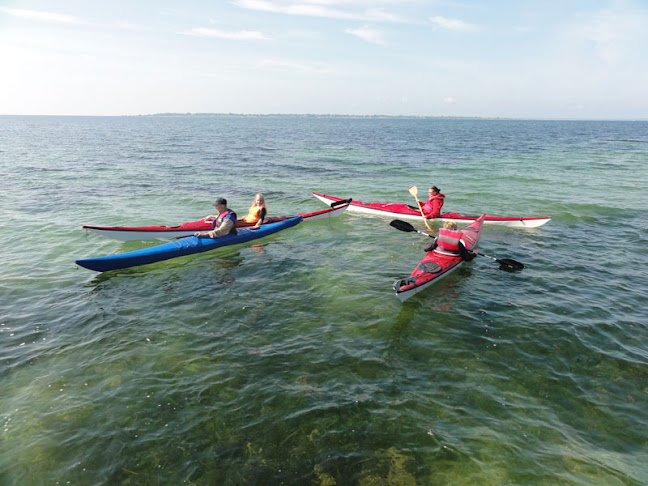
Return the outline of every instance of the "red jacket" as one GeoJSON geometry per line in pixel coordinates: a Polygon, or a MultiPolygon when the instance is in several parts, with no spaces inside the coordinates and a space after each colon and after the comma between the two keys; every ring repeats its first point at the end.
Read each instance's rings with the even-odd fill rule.
{"type": "Polygon", "coordinates": [[[422,205],[422,209],[424,214],[427,218],[433,218],[441,216],[441,209],[443,205],[445,196],[444,194],[439,193],[438,195],[432,196],[422,205]]]}

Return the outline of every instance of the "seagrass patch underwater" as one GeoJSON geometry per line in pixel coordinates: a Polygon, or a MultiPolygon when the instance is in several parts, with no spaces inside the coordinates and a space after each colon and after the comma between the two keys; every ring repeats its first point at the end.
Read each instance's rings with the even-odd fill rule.
{"type": "Polygon", "coordinates": [[[221,116],[155,116],[147,117],[0,117],[0,174],[6,182],[3,189],[0,274],[0,484],[242,484],[391,485],[466,484],[639,485],[648,483],[648,291],[647,286],[648,122],[594,122],[392,118],[221,116]],[[82,224],[113,225],[173,224],[206,216],[216,196],[227,197],[230,206],[243,215],[256,192],[264,192],[271,216],[288,215],[324,209],[311,191],[366,201],[414,203],[407,187],[417,185],[422,192],[434,183],[446,194],[447,211],[508,216],[552,215],[552,222],[536,229],[484,228],[478,248],[486,254],[523,261],[525,270],[508,273],[481,256],[402,305],[394,295],[391,282],[408,275],[423,256],[424,236],[392,229],[387,219],[348,214],[331,220],[303,223],[262,240],[159,263],[98,274],[73,266],[76,259],[144,248],[154,243],[116,241],[82,231],[82,224]]]}

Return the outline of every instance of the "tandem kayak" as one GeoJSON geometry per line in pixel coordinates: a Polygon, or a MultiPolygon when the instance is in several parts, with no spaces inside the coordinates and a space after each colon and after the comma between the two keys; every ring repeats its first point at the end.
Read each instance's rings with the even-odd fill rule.
{"type": "MultiPolygon", "coordinates": [[[[83,225],[84,229],[115,239],[122,241],[163,240],[191,236],[198,231],[209,231],[213,229],[212,221],[201,220],[183,223],[173,226],[160,225],[156,226],[95,226],[83,225]]],[[[344,213],[349,206],[351,199],[333,201],[329,209],[313,212],[296,214],[306,220],[310,221],[337,217],[344,213]]],[[[275,223],[293,218],[296,216],[283,216],[281,217],[269,217],[264,219],[264,224],[275,223]]],[[[238,221],[237,228],[252,226],[252,223],[238,221]]]]}
{"type": "MultiPolygon", "coordinates": [[[[445,253],[441,250],[437,249],[426,253],[426,254],[408,278],[396,280],[393,286],[397,296],[403,302],[412,296],[418,293],[452,272],[458,268],[463,262],[460,256],[445,253]]],[[[461,239],[468,250],[474,250],[478,242],[482,225],[485,220],[485,214],[483,214],[466,227],[460,230],[463,235],[461,239]]]]}
{"type": "MultiPolygon", "coordinates": [[[[365,203],[360,201],[352,200],[350,205],[348,211],[352,212],[372,215],[392,218],[396,217],[403,220],[417,221],[421,221],[422,217],[419,209],[415,206],[405,204],[393,203],[365,203]]],[[[507,217],[489,216],[487,215],[484,220],[484,224],[518,228],[533,228],[541,226],[545,224],[551,220],[551,216],[525,217],[507,217]]],[[[453,221],[459,224],[465,224],[476,220],[480,216],[476,215],[466,215],[452,212],[443,214],[437,218],[428,218],[428,221],[435,222],[440,222],[453,221]]],[[[327,204],[329,204],[343,199],[335,197],[313,192],[312,194],[321,201],[327,204]]]]}
{"type": "Polygon", "coordinates": [[[85,268],[99,272],[126,268],[148,264],[188,255],[209,251],[218,248],[242,243],[262,238],[299,224],[303,219],[300,215],[283,221],[262,225],[259,229],[243,228],[238,229],[238,235],[227,235],[219,238],[199,237],[193,236],[151,247],[124,253],[92,258],[76,260],[76,264],[85,268]]]}

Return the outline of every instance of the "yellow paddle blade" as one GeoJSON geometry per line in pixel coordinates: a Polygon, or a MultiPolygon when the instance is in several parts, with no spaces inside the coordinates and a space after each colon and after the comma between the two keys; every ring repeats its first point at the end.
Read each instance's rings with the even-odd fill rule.
{"type": "Polygon", "coordinates": [[[417,196],[418,190],[416,186],[411,186],[410,188],[409,186],[409,191],[416,200],[424,222],[428,230],[432,230],[431,229],[423,212],[423,210],[421,204],[418,200],[417,196]]]}

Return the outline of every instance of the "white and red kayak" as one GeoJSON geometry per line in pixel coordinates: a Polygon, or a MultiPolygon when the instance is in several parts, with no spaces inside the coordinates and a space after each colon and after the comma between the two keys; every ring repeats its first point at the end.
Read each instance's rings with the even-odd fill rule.
{"type": "MultiPolygon", "coordinates": [[[[162,240],[193,236],[196,231],[209,231],[213,229],[212,221],[202,219],[197,221],[183,223],[173,226],[136,226],[132,227],[120,226],[115,227],[103,226],[95,226],[83,225],[84,229],[115,239],[122,241],[162,240]]],[[[331,207],[324,210],[297,214],[305,221],[321,220],[339,216],[345,212],[349,206],[350,200],[340,200],[332,201],[331,207]]],[[[269,224],[284,221],[296,216],[284,216],[280,217],[265,217],[263,224],[269,224]]],[[[243,227],[252,226],[253,224],[239,221],[236,227],[243,227]]]]}
{"type": "MultiPolygon", "coordinates": [[[[422,217],[419,209],[415,206],[405,204],[393,203],[365,203],[361,201],[352,200],[348,210],[350,212],[393,218],[412,221],[421,221],[422,217]]],[[[545,224],[551,220],[551,216],[525,217],[506,217],[490,216],[486,215],[484,220],[484,224],[518,228],[533,228],[541,226],[545,224]]],[[[452,212],[442,214],[441,217],[427,219],[431,222],[440,222],[453,221],[459,224],[466,224],[474,221],[480,216],[476,215],[466,215],[452,212]]],[[[343,199],[336,197],[313,192],[312,194],[322,202],[330,204],[343,199]]]]}
{"type": "MultiPolygon", "coordinates": [[[[428,287],[460,267],[463,261],[460,256],[447,253],[439,248],[428,252],[419,263],[409,277],[397,280],[393,283],[393,288],[398,298],[402,301],[404,301],[428,287]]],[[[462,234],[461,240],[467,250],[475,250],[479,239],[481,229],[485,219],[485,214],[483,214],[466,227],[460,230],[462,234]]]]}

